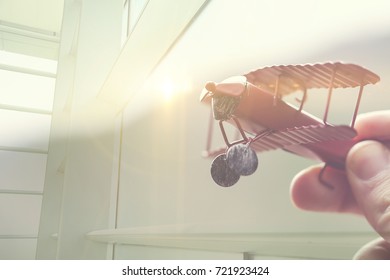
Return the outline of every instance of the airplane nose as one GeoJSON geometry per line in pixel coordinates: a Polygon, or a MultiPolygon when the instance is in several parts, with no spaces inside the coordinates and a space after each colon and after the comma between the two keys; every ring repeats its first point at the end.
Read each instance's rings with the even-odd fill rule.
{"type": "Polygon", "coordinates": [[[216,89],[216,83],[214,82],[207,82],[205,86],[206,90],[212,93],[215,93],[216,89]]]}

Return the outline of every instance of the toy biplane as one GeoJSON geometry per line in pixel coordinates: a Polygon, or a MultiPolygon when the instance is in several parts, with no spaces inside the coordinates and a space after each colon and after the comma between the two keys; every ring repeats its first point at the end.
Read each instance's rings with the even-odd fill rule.
{"type": "Polygon", "coordinates": [[[257,152],[280,149],[305,157],[325,162],[325,166],[320,173],[320,181],[327,185],[323,178],[324,168],[331,167],[341,169],[345,168],[345,159],[349,150],[357,141],[354,126],[364,86],[377,83],[380,79],[378,75],[358,65],[338,62],[316,64],[271,66],[256,70],[242,76],[231,77],[219,83],[208,82],[201,93],[200,100],[205,103],[211,104],[212,110],[205,157],[215,157],[211,166],[211,176],[218,185],[225,187],[229,187],[235,184],[241,176],[247,176],[253,174],[258,166],[257,152]],[[359,88],[355,108],[350,125],[333,125],[328,122],[328,114],[333,90],[339,88],[359,88]],[[323,88],[328,89],[327,101],[325,107],[325,111],[322,119],[313,116],[303,110],[308,90],[314,88],[323,88]],[[213,123],[214,119],[219,122],[219,127],[226,145],[221,149],[211,150],[213,123]],[[224,126],[225,122],[230,123],[237,128],[239,139],[230,142],[224,126]],[[297,91],[302,93],[299,106],[295,106],[283,100],[283,97],[297,91]]]}

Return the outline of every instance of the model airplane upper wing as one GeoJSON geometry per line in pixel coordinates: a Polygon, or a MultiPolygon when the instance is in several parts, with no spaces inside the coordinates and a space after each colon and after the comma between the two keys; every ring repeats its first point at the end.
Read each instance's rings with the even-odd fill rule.
{"type": "Polygon", "coordinates": [[[250,83],[258,87],[269,91],[274,92],[276,87],[278,92],[282,96],[293,92],[300,89],[321,88],[329,88],[333,79],[332,88],[342,88],[362,86],[369,84],[375,84],[380,80],[379,76],[368,70],[360,66],[353,64],[349,64],[338,62],[330,63],[314,64],[292,65],[285,65],[266,67],[248,73],[244,75],[250,83]]]}
{"type": "Polygon", "coordinates": [[[252,142],[251,146],[255,151],[259,152],[283,148],[288,146],[331,141],[346,140],[354,138],[357,134],[355,130],[348,126],[333,126],[321,124],[314,125],[291,128],[273,132],[252,142]]]}

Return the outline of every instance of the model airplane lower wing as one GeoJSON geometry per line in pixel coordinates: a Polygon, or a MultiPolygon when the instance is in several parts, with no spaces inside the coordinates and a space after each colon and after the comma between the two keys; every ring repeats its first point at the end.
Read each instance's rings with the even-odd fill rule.
{"type": "Polygon", "coordinates": [[[275,131],[258,138],[254,138],[250,145],[256,152],[261,152],[270,150],[281,149],[289,146],[323,142],[330,141],[348,140],[354,138],[357,134],[353,128],[344,125],[340,126],[333,126],[322,124],[318,124],[316,125],[304,126],[275,131]]]}

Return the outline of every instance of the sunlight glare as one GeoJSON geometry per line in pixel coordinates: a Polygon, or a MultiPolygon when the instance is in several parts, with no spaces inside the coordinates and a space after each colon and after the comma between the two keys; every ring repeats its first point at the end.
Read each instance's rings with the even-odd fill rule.
{"type": "Polygon", "coordinates": [[[173,75],[161,74],[155,74],[150,77],[146,83],[142,91],[142,95],[148,95],[152,94],[157,102],[170,103],[177,97],[183,94],[189,93],[192,87],[192,83],[190,82],[189,78],[184,75],[180,74],[173,75]]]}
{"type": "Polygon", "coordinates": [[[172,100],[172,99],[176,93],[177,89],[176,89],[174,84],[171,79],[167,78],[162,82],[161,87],[161,91],[164,101],[168,102],[172,100]]]}

